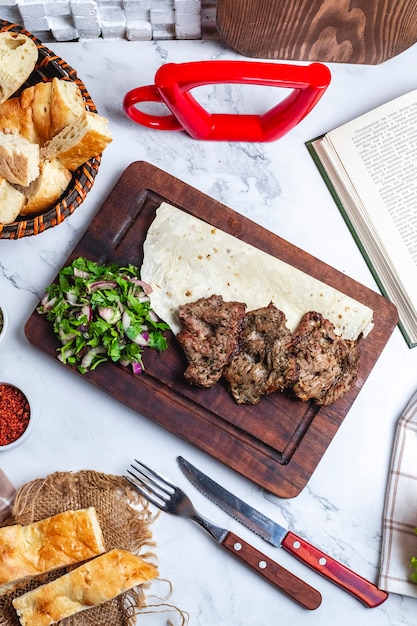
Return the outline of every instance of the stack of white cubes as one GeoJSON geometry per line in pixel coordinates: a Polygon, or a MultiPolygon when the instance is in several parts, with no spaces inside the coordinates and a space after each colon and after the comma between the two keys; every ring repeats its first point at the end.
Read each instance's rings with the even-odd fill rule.
{"type": "Polygon", "coordinates": [[[71,41],[97,38],[138,40],[185,39],[216,38],[215,26],[216,0],[0,0],[0,18],[21,25],[44,42],[53,41],[71,41]]]}

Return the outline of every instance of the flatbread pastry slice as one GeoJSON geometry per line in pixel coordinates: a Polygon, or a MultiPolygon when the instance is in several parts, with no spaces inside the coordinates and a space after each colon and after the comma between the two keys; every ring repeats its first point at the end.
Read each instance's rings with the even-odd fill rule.
{"type": "Polygon", "coordinates": [[[155,566],[136,555],[124,550],[114,549],[89,561],[57,579],[23,595],[13,600],[13,605],[17,612],[22,626],[49,626],[66,618],[112,599],[125,592],[158,576],[158,571],[155,566]]]}
{"type": "Polygon", "coordinates": [[[0,528],[0,593],[19,580],[41,574],[86,560],[105,552],[104,539],[94,506],[89,508],[72,511],[70,510],[28,525],[17,524],[0,528]]]}

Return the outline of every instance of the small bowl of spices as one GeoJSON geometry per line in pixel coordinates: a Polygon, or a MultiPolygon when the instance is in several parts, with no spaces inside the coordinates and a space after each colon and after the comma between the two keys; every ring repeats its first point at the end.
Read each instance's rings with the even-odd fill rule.
{"type": "Polygon", "coordinates": [[[24,441],[28,435],[32,424],[32,412],[30,403],[25,393],[19,388],[12,383],[4,382],[0,382],[0,451],[7,450],[18,445],[24,441]]]}
{"type": "Polygon", "coordinates": [[[0,343],[4,337],[6,333],[7,325],[7,315],[6,310],[3,304],[0,301],[0,343]]]}

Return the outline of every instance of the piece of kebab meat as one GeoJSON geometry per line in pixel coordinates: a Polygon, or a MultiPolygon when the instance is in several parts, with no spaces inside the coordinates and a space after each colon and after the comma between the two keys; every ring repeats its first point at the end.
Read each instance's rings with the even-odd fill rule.
{"type": "Polygon", "coordinates": [[[276,391],[281,391],[295,383],[298,378],[298,366],[295,358],[291,351],[292,343],[292,335],[286,324],[286,318],[283,312],[272,304],[249,312],[244,317],[239,351],[223,371],[223,375],[235,400],[239,404],[257,404],[263,395],[268,395],[276,391]]]}
{"type": "Polygon", "coordinates": [[[184,375],[188,383],[204,388],[210,387],[220,380],[224,368],[230,361],[239,348],[239,340],[246,308],[244,303],[231,301],[225,302],[222,296],[214,295],[206,298],[201,298],[194,302],[180,306],[178,312],[183,329],[177,334],[177,339],[183,350],[188,362],[184,375]]]}
{"type": "Polygon", "coordinates": [[[357,340],[347,340],[336,334],[333,323],[326,319],[318,312],[310,311],[302,316],[301,320],[293,334],[292,345],[292,351],[297,361],[299,368],[298,380],[291,388],[296,397],[304,401],[312,400],[317,404],[323,406],[331,404],[352,388],[358,375],[360,360],[360,348],[357,340]]]}

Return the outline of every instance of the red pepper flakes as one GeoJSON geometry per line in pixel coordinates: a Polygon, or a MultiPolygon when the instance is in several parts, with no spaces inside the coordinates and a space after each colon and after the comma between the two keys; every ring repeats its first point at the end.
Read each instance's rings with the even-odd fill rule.
{"type": "Polygon", "coordinates": [[[17,388],[11,385],[5,384],[0,384],[0,446],[9,444],[16,440],[21,436],[28,426],[30,415],[30,409],[28,401],[24,394],[17,388]]]}

